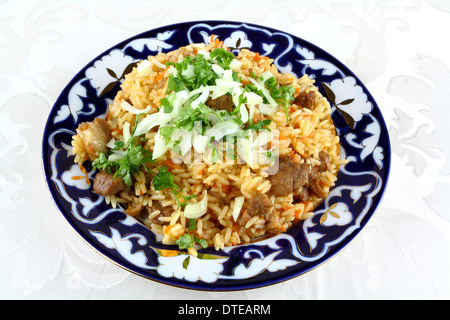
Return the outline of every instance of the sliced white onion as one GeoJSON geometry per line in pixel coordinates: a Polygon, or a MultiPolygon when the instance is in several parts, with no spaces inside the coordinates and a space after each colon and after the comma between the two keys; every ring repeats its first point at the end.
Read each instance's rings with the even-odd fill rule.
{"type": "Polygon", "coordinates": [[[205,50],[200,49],[200,51],[199,49],[197,55],[202,55],[204,56],[206,60],[211,60],[210,56],[210,52],[209,52],[205,50]]]}
{"type": "Polygon", "coordinates": [[[176,68],[175,68],[171,65],[170,67],[169,65],[168,74],[171,75],[172,75],[176,77],[178,74],[178,72],[176,68]]]}
{"type": "Polygon", "coordinates": [[[167,66],[161,63],[156,59],[153,59],[151,62],[155,65],[162,69],[165,69],[166,67],[167,66]]]}
{"type": "Polygon", "coordinates": [[[253,147],[253,137],[252,130],[248,130],[250,131],[247,131],[248,138],[238,138],[237,143],[237,153],[241,159],[251,166],[254,164],[253,147]]]}
{"type": "Polygon", "coordinates": [[[220,66],[216,64],[212,64],[212,66],[211,66],[214,72],[216,73],[219,78],[223,78],[224,72],[225,70],[220,66]]]}
{"type": "Polygon", "coordinates": [[[143,60],[137,67],[137,72],[139,76],[147,76],[151,73],[153,64],[148,60],[143,60]]]}
{"type": "Polygon", "coordinates": [[[116,140],[117,139],[113,138],[105,145],[110,149],[112,149],[116,147],[115,144],[116,140]]]}
{"type": "Polygon", "coordinates": [[[265,86],[254,79],[253,78],[249,78],[250,81],[260,90],[261,90],[265,98],[266,98],[270,105],[278,107],[278,103],[274,100],[270,94],[270,93],[266,87],[265,89],[265,86]]]}
{"type": "Polygon", "coordinates": [[[198,135],[194,135],[193,140],[193,144],[194,150],[198,153],[202,154],[205,153],[206,147],[208,145],[209,139],[207,136],[198,135]]]}
{"type": "Polygon", "coordinates": [[[259,131],[259,133],[256,139],[254,140],[253,145],[255,147],[260,147],[266,145],[273,140],[273,135],[271,131],[265,130],[261,130],[263,131],[259,131]]]}
{"type": "Polygon", "coordinates": [[[211,99],[216,99],[226,94],[231,91],[231,88],[227,86],[216,86],[211,95],[211,99]]]}
{"type": "Polygon", "coordinates": [[[236,87],[241,87],[242,85],[242,83],[231,80],[225,79],[216,79],[216,84],[217,86],[231,88],[229,89],[236,87]]]}
{"type": "Polygon", "coordinates": [[[265,72],[261,75],[262,79],[262,80],[265,84],[265,80],[266,81],[271,78],[275,78],[275,74],[274,76],[270,71],[267,71],[265,72]]]}
{"type": "Polygon", "coordinates": [[[205,91],[213,91],[217,89],[219,87],[215,86],[203,86],[201,87],[196,89],[189,92],[188,97],[189,98],[196,95],[196,94],[203,93],[205,91]]]}
{"type": "Polygon", "coordinates": [[[160,125],[162,125],[166,124],[176,117],[179,113],[179,111],[181,107],[188,99],[188,92],[183,90],[176,93],[172,103],[173,108],[172,112],[168,113],[165,112],[165,108],[160,108],[159,115],[159,119],[160,125]]]}
{"type": "Polygon", "coordinates": [[[262,103],[263,103],[263,98],[257,94],[253,92],[245,92],[244,95],[245,98],[247,98],[247,104],[252,105],[258,105],[262,103]]]}
{"type": "Polygon", "coordinates": [[[230,68],[234,71],[238,71],[241,67],[242,66],[242,62],[236,59],[233,59],[230,64],[230,68]]]}
{"type": "Polygon", "coordinates": [[[274,113],[278,110],[278,105],[274,106],[270,104],[261,103],[260,105],[259,103],[259,109],[262,114],[266,115],[270,115],[274,113]]]}
{"type": "Polygon", "coordinates": [[[150,111],[152,107],[150,105],[148,106],[144,109],[139,109],[133,106],[126,101],[122,101],[120,105],[123,109],[131,113],[136,114],[142,114],[142,113],[146,114],[150,111]]]}
{"type": "Polygon", "coordinates": [[[126,144],[131,137],[130,128],[130,123],[126,121],[123,124],[123,140],[125,144],[126,144]]]}
{"type": "MultiPolygon", "coordinates": [[[[233,71],[229,69],[227,70],[225,70],[223,75],[223,79],[226,80],[234,81],[233,78],[233,71]]],[[[238,83],[240,83],[239,81],[238,83]]]]}
{"type": "Polygon", "coordinates": [[[111,154],[108,158],[108,161],[112,162],[116,162],[120,160],[125,156],[126,152],[127,151],[113,150],[111,154]]]}
{"type": "Polygon", "coordinates": [[[232,215],[234,219],[234,221],[238,221],[237,220],[239,216],[243,205],[245,200],[245,198],[244,196],[240,196],[235,198],[234,206],[233,208],[232,215]]]}
{"type": "Polygon", "coordinates": [[[206,214],[208,206],[208,197],[207,192],[203,192],[203,198],[200,202],[193,204],[187,204],[184,210],[184,214],[185,218],[192,219],[197,219],[201,217],[205,214],[206,214]]]}
{"type": "Polygon", "coordinates": [[[200,103],[205,103],[208,99],[209,95],[209,91],[205,91],[207,90],[203,91],[201,95],[195,100],[191,103],[191,106],[194,110],[197,109],[200,103]]]}
{"type": "Polygon", "coordinates": [[[154,113],[150,115],[149,115],[139,122],[137,127],[136,127],[134,135],[139,136],[146,133],[152,129],[154,127],[159,125],[159,115],[158,113],[154,113]]]}
{"type": "Polygon", "coordinates": [[[208,118],[210,122],[212,125],[213,126],[222,121],[215,113],[209,113],[208,116],[208,118]]]}
{"type": "Polygon", "coordinates": [[[247,109],[245,105],[241,105],[239,112],[240,112],[241,118],[242,123],[247,123],[247,122],[249,119],[249,115],[247,109]]]}
{"type": "Polygon", "coordinates": [[[215,142],[216,141],[220,141],[224,136],[228,135],[233,134],[239,131],[240,127],[237,123],[232,120],[226,120],[228,121],[219,122],[211,128],[207,129],[205,133],[209,138],[210,139],[214,137],[215,142]]]}
{"type": "Polygon", "coordinates": [[[161,136],[159,129],[155,137],[155,143],[153,151],[152,159],[154,160],[158,158],[164,154],[169,148],[166,143],[165,140],[165,138],[161,136]]]}
{"type": "Polygon", "coordinates": [[[182,128],[174,131],[171,137],[172,146],[176,141],[181,141],[178,145],[180,149],[180,153],[182,157],[183,156],[191,149],[192,145],[192,132],[188,132],[188,131],[182,128]]]}
{"type": "Polygon", "coordinates": [[[234,87],[231,93],[234,105],[237,106],[239,105],[239,98],[242,94],[243,91],[241,87],[234,87]]]}
{"type": "Polygon", "coordinates": [[[253,105],[249,105],[249,118],[252,124],[253,124],[254,115],[255,111],[255,106],[253,105]]]}

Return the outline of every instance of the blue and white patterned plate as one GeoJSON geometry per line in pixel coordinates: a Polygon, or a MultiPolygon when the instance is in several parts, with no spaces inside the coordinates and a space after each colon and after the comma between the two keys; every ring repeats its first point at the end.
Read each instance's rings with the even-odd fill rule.
{"type": "MultiPolygon", "coordinates": [[[[143,277],[174,286],[200,290],[235,290],[255,288],[281,282],[303,274],[334,256],[358,234],[373,214],[381,199],[387,182],[390,164],[390,146],[388,134],[383,118],[372,96],[358,78],[346,67],[330,55],[314,45],[287,33],[261,26],[238,22],[203,21],[177,24],[163,27],[140,34],[116,45],[96,58],[81,70],[63,90],[50,113],[43,137],[43,162],[47,183],[56,205],[74,230],[96,250],[108,259],[126,269],[143,277]],[[71,155],[71,139],[79,123],[104,115],[110,102],[114,99],[124,75],[130,71],[136,62],[161,52],[168,52],[191,43],[208,42],[212,33],[233,50],[247,48],[273,58],[280,72],[292,72],[299,77],[306,73],[315,79],[320,91],[328,98],[332,105],[332,117],[341,140],[341,154],[350,161],[340,171],[336,185],[322,204],[317,207],[312,217],[292,227],[284,233],[255,243],[226,248],[218,253],[212,248],[202,251],[214,255],[216,259],[201,259],[190,257],[187,265],[185,255],[166,257],[159,255],[160,249],[177,249],[157,242],[155,235],[141,223],[125,214],[123,209],[112,209],[101,196],[94,194],[86,180],[71,179],[83,174],[71,155]]],[[[86,168],[91,179],[95,173],[88,164],[86,168]]]]}

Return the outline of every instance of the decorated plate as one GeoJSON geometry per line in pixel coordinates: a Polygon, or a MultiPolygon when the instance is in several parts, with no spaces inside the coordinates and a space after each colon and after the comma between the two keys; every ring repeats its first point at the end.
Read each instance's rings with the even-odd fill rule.
{"type": "MultiPolygon", "coordinates": [[[[84,67],[63,90],[50,112],[43,137],[43,163],[49,190],[59,210],[76,232],[97,251],[112,262],[142,277],[170,285],[197,290],[233,290],[250,289],[282,282],[303,274],[327,261],[349,243],[363,228],[376,210],[386,186],[390,164],[390,147],[388,133],[380,111],[370,93],[357,77],[344,65],[322,49],[293,35],[266,27],[240,22],[202,21],[170,25],[142,33],[122,42],[107,50],[84,67]],[[313,215],[278,235],[251,243],[230,247],[217,251],[213,248],[202,249],[202,258],[191,256],[180,254],[172,256],[161,255],[161,250],[177,250],[170,246],[161,244],[151,230],[137,220],[125,214],[123,208],[113,209],[105,202],[105,198],[92,192],[92,186],[84,179],[75,178],[85,175],[73,160],[71,140],[79,124],[103,115],[120,88],[120,83],[138,61],[161,52],[168,52],[191,43],[208,43],[212,34],[217,35],[232,51],[246,48],[273,59],[278,71],[294,73],[298,78],[305,74],[315,79],[315,84],[323,95],[327,97],[332,107],[332,118],[341,141],[341,156],[349,161],[341,166],[336,184],[322,203],[315,208],[313,215]]],[[[86,166],[88,177],[93,178],[95,171],[86,166]]]]}

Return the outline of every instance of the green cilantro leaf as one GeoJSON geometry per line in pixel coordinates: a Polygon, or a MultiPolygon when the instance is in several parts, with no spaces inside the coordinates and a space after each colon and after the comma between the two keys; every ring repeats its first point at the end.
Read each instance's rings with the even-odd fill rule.
{"type": "Polygon", "coordinates": [[[172,174],[167,170],[169,168],[166,166],[162,166],[156,175],[152,177],[153,185],[155,190],[158,191],[166,189],[171,189],[176,190],[174,189],[179,188],[179,186],[174,183],[174,179],[172,174]]]}
{"type": "Polygon", "coordinates": [[[262,120],[257,123],[250,126],[245,130],[253,130],[257,131],[266,130],[271,131],[268,127],[271,123],[272,120],[268,119],[264,120],[262,120]]]}
{"type": "Polygon", "coordinates": [[[194,243],[195,243],[194,238],[190,233],[186,233],[182,235],[177,239],[176,243],[179,247],[179,249],[188,249],[192,247],[193,247],[194,243]]]}
{"type": "Polygon", "coordinates": [[[278,85],[276,81],[275,77],[270,77],[272,78],[267,79],[264,84],[266,85],[273,99],[278,103],[283,104],[285,110],[286,116],[287,121],[289,121],[289,117],[288,108],[289,104],[294,100],[293,96],[295,92],[295,88],[291,86],[278,85]]]}
{"type": "Polygon", "coordinates": [[[200,239],[196,237],[190,233],[185,233],[179,237],[176,242],[176,243],[179,247],[179,249],[188,249],[192,247],[197,243],[198,244],[204,248],[207,248],[208,245],[206,240],[204,239],[200,239]]]}
{"type": "Polygon", "coordinates": [[[210,56],[211,60],[215,62],[224,69],[228,69],[230,68],[230,64],[233,60],[235,57],[233,53],[229,52],[222,48],[220,48],[213,50],[210,54],[210,56]]]}
{"type": "Polygon", "coordinates": [[[189,201],[196,197],[196,195],[192,195],[188,197],[186,197],[176,190],[182,188],[175,184],[173,176],[168,170],[168,166],[161,166],[156,175],[152,177],[152,180],[154,188],[157,191],[168,189],[174,194],[179,208],[184,207],[189,203],[189,201]],[[184,199],[184,204],[179,200],[179,196],[184,199]]]}
{"type": "Polygon", "coordinates": [[[122,141],[117,141],[115,149],[119,149],[123,145],[125,149],[125,155],[119,161],[109,161],[107,156],[104,152],[100,153],[100,156],[92,162],[93,169],[107,170],[110,174],[114,173],[114,177],[120,176],[127,186],[132,186],[132,174],[139,172],[140,168],[142,167],[147,170],[144,164],[150,163],[154,163],[151,152],[145,149],[136,141],[136,137],[131,137],[124,146],[122,141]]]}
{"type": "MultiPolygon", "coordinates": [[[[119,150],[124,149],[125,155],[120,160],[114,161],[109,161],[108,156],[103,152],[100,153],[99,157],[92,162],[93,169],[107,170],[110,174],[114,173],[114,177],[120,176],[125,184],[132,186],[132,175],[140,170],[141,167],[148,171],[146,164],[155,162],[152,158],[152,153],[145,149],[140,144],[141,140],[134,136],[135,130],[133,130],[133,135],[125,144],[123,141],[119,140],[115,142],[115,147],[111,150],[119,150]]],[[[136,115],[135,129],[136,128],[139,122],[139,115],[136,115]]]]}
{"type": "Polygon", "coordinates": [[[176,77],[172,74],[170,74],[169,77],[167,88],[167,92],[178,92],[186,89],[182,81],[176,77]]]}
{"type": "Polygon", "coordinates": [[[164,137],[166,144],[169,144],[172,135],[177,128],[178,127],[172,126],[166,126],[164,127],[160,127],[159,132],[160,130],[160,134],[164,137]]]}

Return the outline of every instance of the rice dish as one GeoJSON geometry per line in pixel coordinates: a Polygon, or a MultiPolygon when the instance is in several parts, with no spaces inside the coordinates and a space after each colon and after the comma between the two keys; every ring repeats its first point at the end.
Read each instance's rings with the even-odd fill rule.
{"type": "Polygon", "coordinates": [[[125,78],[104,119],[81,123],[72,139],[74,161],[81,166],[88,160],[98,172],[93,182],[93,192],[104,195],[107,203],[113,207],[122,206],[129,215],[137,218],[161,238],[162,243],[178,245],[179,249],[187,249],[190,254],[197,255],[197,249],[210,246],[219,250],[285,231],[294,224],[311,216],[315,206],[326,197],[336,181],[339,166],[346,161],[340,158],[339,139],[330,116],[330,104],[307,75],[298,78],[292,74],[279,72],[271,59],[245,49],[235,55],[212,35],[211,44],[192,44],[168,53],[160,53],[140,62],[125,78]]]}

